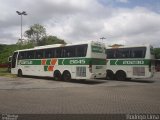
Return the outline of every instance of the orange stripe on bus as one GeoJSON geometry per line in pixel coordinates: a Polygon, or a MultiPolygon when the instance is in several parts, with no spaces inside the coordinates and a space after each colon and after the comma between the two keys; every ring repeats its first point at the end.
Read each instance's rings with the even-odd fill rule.
{"type": "Polygon", "coordinates": [[[48,66],[48,71],[53,71],[54,67],[55,66],[48,66]]]}
{"type": "Polygon", "coordinates": [[[51,59],[51,65],[55,65],[57,61],[57,59],[51,59]]]}
{"type": "Polygon", "coordinates": [[[42,65],[46,65],[46,59],[42,59],[41,62],[42,65]]]}

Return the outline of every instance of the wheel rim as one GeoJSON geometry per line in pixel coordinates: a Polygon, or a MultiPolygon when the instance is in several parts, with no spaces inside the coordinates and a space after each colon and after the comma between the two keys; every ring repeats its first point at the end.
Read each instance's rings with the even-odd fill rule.
{"type": "Polygon", "coordinates": [[[55,75],[54,79],[55,77],[55,80],[60,80],[60,75],[55,75]]]}
{"type": "Polygon", "coordinates": [[[18,71],[18,77],[21,77],[22,75],[22,71],[18,71]]]}
{"type": "Polygon", "coordinates": [[[117,74],[117,80],[125,80],[126,78],[126,77],[125,73],[121,72],[117,74]]]}
{"type": "Polygon", "coordinates": [[[114,74],[113,73],[109,71],[108,73],[107,71],[106,79],[110,80],[114,79],[114,74]]]}
{"type": "Polygon", "coordinates": [[[67,81],[71,80],[71,75],[68,73],[64,73],[63,80],[67,81]]]}

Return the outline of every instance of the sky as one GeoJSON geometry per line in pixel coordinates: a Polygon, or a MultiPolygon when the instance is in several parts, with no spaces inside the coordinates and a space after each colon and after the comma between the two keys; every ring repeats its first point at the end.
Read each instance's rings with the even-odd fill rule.
{"type": "Polygon", "coordinates": [[[64,40],[68,43],[75,43],[81,41],[100,41],[104,42],[109,45],[114,44],[132,45],[143,44],[150,44],[156,47],[160,47],[160,0],[2,0],[0,6],[0,44],[13,44],[17,42],[20,37],[21,32],[20,29],[20,16],[15,11],[26,11],[28,15],[23,17],[23,34],[31,25],[38,24],[43,25],[46,29],[47,35],[51,35],[56,36],[64,40]],[[107,38],[102,40],[101,39],[102,37],[107,38]]]}

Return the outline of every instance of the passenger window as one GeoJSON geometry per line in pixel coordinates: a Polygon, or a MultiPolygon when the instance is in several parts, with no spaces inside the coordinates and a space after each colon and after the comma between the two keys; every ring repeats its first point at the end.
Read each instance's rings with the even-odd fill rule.
{"type": "Polygon", "coordinates": [[[26,54],[26,59],[34,59],[34,51],[27,51],[26,53],[27,55],[26,54]]]}
{"type": "Polygon", "coordinates": [[[52,58],[52,49],[46,49],[45,52],[45,58],[52,58]]]}
{"type": "Polygon", "coordinates": [[[37,50],[36,53],[35,58],[38,59],[42,59],[43,57],[43,50],[37,50]]]}

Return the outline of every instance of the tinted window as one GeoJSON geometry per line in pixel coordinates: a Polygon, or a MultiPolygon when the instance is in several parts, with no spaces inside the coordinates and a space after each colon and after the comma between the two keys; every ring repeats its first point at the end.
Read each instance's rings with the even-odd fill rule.
{"type": "Polygon", "coordinates": [[[57,58],[61,58],[62,56],[62,48],[56,48],[54,52],[56,54],[54,56],[57,58]]]}
{"type": "Polygon", "coordinates": [[[76,50],[75,48],[75,57],[85,57],[87,52],[87,48],[88,48],[87,44],[83,45],[79,45],[75,46],[76,50]]]}
{"type": "Polygon", "coordinates": [[[20,52],[19,53],[18,57],[19,61],[21,59],[26,59],[26,52],[24,51],[20,52]]]}
{"type": "Polygon", "coordinates": [[[43,50],[36,50],[35,58],[38,59],[42,59],[43,57],[43,50]]]}
{"type": "Polygon", "coordinates": [[[85,45],[68,46],[59,48],[55,48],[52,50],[53,54],[53,56],[58,58],[65,57],[63,58],[68,57],[85,57],[87,52],[87,44],[85,45]]]}
{"type": "Polygon", "coordinates": [[[116,56],[117,50],[115,49],[108,49],[106,50],[107,58],[110,59],[116,58],[116,56]]]}
{"type": "Polygon", "coordinates": [[[34,59],[34,55],[35,51],[27,51],[26,54],[26,59],[34,59]]]}
{"type": "Polygon", "coordinates": [[[52,49],[48,49],[44,50],[45,54],[45,58],[52,58],[53,56],[52,52],[53,53],[52,49]]]}
{"type": "Polygon", "coordinates": [[[117,58],[130,58],[130,49],[126,48],[121,48],[123,49],[118,49],[117,52],[117,58]]]}
{"type": "Polygon", "coordinates": [[[64,47],[63,50],[63,57],[75,57],[75,53],[76,47],[74,47],[70,46],[72,47],[64,47]]]}
{"type": "Polygon", "coordinates": [[[144,47],[137,47],[135,48],[125,48],[111,49],[107,49],[106,51],[107,57],[108,59],[112,59],[127,58],[144,58],[146,53],[146,48],[144,47]]]}
{"type": "Polygon", "coordinates": [[[144,58],[146,53],[146,48],[144,47],[141,47],[137,48],[132,48],[131,55],[132,58],[144,58]]]}

